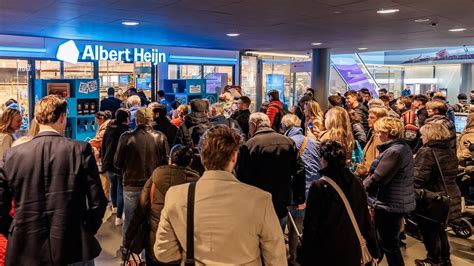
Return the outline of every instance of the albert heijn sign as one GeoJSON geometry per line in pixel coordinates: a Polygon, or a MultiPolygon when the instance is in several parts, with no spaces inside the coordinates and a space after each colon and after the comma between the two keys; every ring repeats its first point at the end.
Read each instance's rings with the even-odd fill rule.
{"type": "Polygon", "coordinates": [[[58,60],[70,63],[75,64],[80,60],[85,61],[113,61],[136,62],[148,62],[154,64],[162,63],[166,62],[167,53],[161,52],[155,48],[150,49],[140,48],[130,48],[114,49],[106,48],[105,46],[96,44],[87,44],[83,46],[81,51],[73,40],[70,40],[59,45],[56,56],[58,60]]]}

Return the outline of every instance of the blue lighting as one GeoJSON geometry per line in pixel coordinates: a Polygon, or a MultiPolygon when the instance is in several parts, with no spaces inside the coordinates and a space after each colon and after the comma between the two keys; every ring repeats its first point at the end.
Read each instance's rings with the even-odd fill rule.
{"type": "Polygon", "coordinates": [[[4,46],[0,46],[0,51],[15,52],[20,52],[39,53],[46,53],[47,51],[48,50],[44,48],[40,48],[22,47],[18,47],[4,46]]]}
{"type": "Polygon", "coordinates": [[[170,55],[170,59],[183,60],[199,60],[218,61],[226,61],[237,62],[237,60],[236,58],[232,58],[214,57],[210,57],[192,56],[186,56],[170,55]]]}

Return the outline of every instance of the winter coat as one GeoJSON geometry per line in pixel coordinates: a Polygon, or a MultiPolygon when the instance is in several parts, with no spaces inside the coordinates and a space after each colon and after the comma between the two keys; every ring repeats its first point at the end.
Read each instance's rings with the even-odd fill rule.
{"type": "Polygon", "coordinates": [[[106,120],[99,128],[97,132],[95,137],[89,141],[89,142],[93,148],[94,152],[97,154],[96,159],[98,160],[100,159],[101,151],[102,144],[104,135],[107,127],[111,121],[112,120],[106,120]]]}
{"type": "Polygon", "coordinates": [[[364,105],[360,103],[359,104],[359,105],[352,109],[360,116],[361,120],[361,123],[363,126],[366,133],[369,131],[368,120],[368,108],[364,105]]]}
{"type": "Polygon", "coordinates": [[[298,150],[294,141],[290,138],[276,132],[270,128],[260,128],[251,139],[250,139],[241,147],[237,171],[237,176],[240,181],[255,186],[272,194],[272,199],[277,215],[280,219],[286,216],[288,212],[287,207],[293,204],[301,204],[305,202],[305,172],[303,163],[298,156],[298,150]]]}
{"type": "Polygon", "coordinates": [[[426,121],[429,117],[428,113],[425,106],[417,111],[418,127],[421,128],[426,122],[426,121]]]}
{"type": "Polygon", "coordinates": [[[306,182],[306,196],[308,192],[312,182],[319,179],[320,177],[319,171],[321,167],[320,160],[320,155],[317,143],[309,137],[305,137],[301,128],[297,127],[293,127],[285,132],[284,136],[290,137],[294,141],[296,145],[298,150],[300,151],[305,138],[307,138],[307,143],[305,148],[301,156],[301,159],[303,162],[305,170],[306,182]]]}
{"type": "Polygon", "coordinates": [[[102,171],[111,171],[117,174],[121,174],[120,170],[114,166],[114,158],[117,148],[119,140],[121,135],[130,130],[129,126],[124,124],[118,125],[117,126],[115,122],[111,122],[106,129],[102,142],[101,154],[102,166],[102,171]]]}
{"type": "Polygon", "coordinates": [[[107,200],[103,191],[95,159],[90,144],[65,138],[57,132],[47,131],[40,133],[29,142],[11,148],[6,154],[0,165],[0,231],[4,236],[8,235],[8,243],[5,265],[65,265],[73,263],[92,260],[100,254],[101,250],[100,244],[94,237],[102,223],[102,219],[107,205],[107,200]],[[13,220],[9,214],[13,200],[15,204],[15,216],[13,220]]]}
{"type": "Polygon", "coordinates": [[[271,127],[273,126],[274,120],[276,116],[279,112],[281,110],[284,108],[282,102],[278,100],[274,101],[271,101],[269,105],[266,113],[269,118],[271,127]]]}
{"type": "Polygon", "coordinates": [[[247,140],[249,133],[249,120],[251,113],[248,109],[246,110],[242,110],[235,113],[231,116],[231,117],[237,121],[243,132],[247,140]]]}
{"type": "Polygon", "coordinates": [[[120,169],[123,176],[123,185],[125,191],[139,191],[145,184],[156,167],[167,164],[167,156],[169,153],[168,143],[163,133],[153,130],[152,126],[144,125],[139,125],[134,131],[126,132],[120,137],[116,153],[114,159],[114,163],[117,168],[120,169]]]}
{"type": "Polygon", "coordinates": [[[367,143],[367,136],[363,126],[361,123],[352,123],[351,125],[354,138],[354,139],[358,141],[362,149],[363,148],[364,148],[367,143]]]}
{"type": "Polygon", "coordinates": [[[408,145],[402,140],[392,140],[378,146],[380,153],[376,160],[378,161],[374,172],[367,177],[364,181],[364,185],[369,195],[372,206],[377,209],[382,209],[388,212],[395,213],[407,214],[415,209],[414,172],[414,164],[412,151],[408,145]]]}
{"type": "Polygon", "coordinates": [[[168,118],[164,117],[159,117],[161,118],[156,119],[152,124],[153,129],[162,133],[166,136],[170,150],[173,146],[173,143],[175,139],[177,134],[178,128],[170,122],[168,118]]]}
{"type": "Polygon", "coordinates": [[[441,115],[435,115],[425,120],[425,124],[435,123],[444,125],[448,130],[450,134],[449,143],[450,143],[449,148],[452,149],[453,153],[456,153],[456,132],[454,123],[445,116],[441,115]]]}
{"type": "Polygon", "coordinates": [[[124,247],[128,247],[136,233],[141,222],[145,219],[149,219],[149,231],[145,246],[145,250],[150,257],[156,259],[153,252],[153,246],[155,242],[156,234],[160,220],[161,213],[164,206],[166,194],[170,187],[190,182],[197,181],[200,177],[198,173],[190,168],[173,165],[166,165],[155,169],[151,177],[146,183],[141,192],[139,203],[139,206],[136,210],[126,233],[124,243],[124,247]],[[155,186],[155,190],[153,192],[153,202],[151,202],[150,193],[151,195],[152,182],[155,186]]]}
{"type": "Polygon", "coordinates": [[[113,96],[108,96],[107,98],[103,99],[100,103],[100,111],[110,111],[112,114],[112,118],[115,118],[115,114],[116,112],[121,106],[122,101],[118,99],[113,96]]]}
{"type": "MultiPolygon", "coordinates": [[[[301,252],[298,257],[298,261],[303,265],[329,265],[360,266],[361,254],[360,244],[346,209],[340,197],[334,189],[323,180],[317,180],[311,185],[306,206],[303,230],[303,238],[301,252]]],[[[356,220],[361,232],[367,242],[367,246],[373,256],[378,256],[376,235],[374,227],[370,220],[366,194],[360,180],[356,177],[346,168],[326,168],[320,171],[321,176],[327,176],[333,180],[341,188],[348,200],[353,211],[356,220]]]]}
{"type": "Polygon", "coordinates": [[[227,118],[223,115],[219,115],[212,118],[211,117],[209,121],[211,125],[211,126],[222,125],[224,125],[230,128],[235,130],[237,134],[239,134],[242,138],[243,140],[247,138],[246,137],[243,132],[238,122],[231,118],[227,118]]]}
{"type": "Polygon", "coordinates": [[[421,147],[415,157],[415,188],[424,189],[434,192],[445,192],[451,197],[451,204],[449,214],[449,220],[457,218],[461,215],[461,194],[456,181],[458,170],[458,162],[455,155],[449,147],[449,143],[445,141],[430,141],[421,147]],[[444,177],[447,191],[445,191],[441,177],[440,170],[437,164],[434,155],[438,160],[439,164],[444,177]]]}
{"type": "Polygon", "coordinates": [[[473,162],[474,157],[474,153],[464,146],[464,142],[467,141],[471,141],[469,142],[474,143],[474,128],[470,128],[465,130],[464,131],[460,136],[457,143],[458,143],[457,148],[457,157],[459,161],[462,166],[466,166],[471,163],[472,160],[473,162]]]}
{"type": "Polygon", "coordinates": [[[197,143],[192,143],[196,140],[193,140],[191,134],[193,132],[189,132],[190,128],[201,124],[206,126],[209,127],[209,119],[206,113],[204,112],[193,112],[186,116],[185,117],[183,123],[179,128],[174,142],[175,146],[177,144],[189,145],[188,146],[192,147],[196,144],[197,146],[197,143]]]}

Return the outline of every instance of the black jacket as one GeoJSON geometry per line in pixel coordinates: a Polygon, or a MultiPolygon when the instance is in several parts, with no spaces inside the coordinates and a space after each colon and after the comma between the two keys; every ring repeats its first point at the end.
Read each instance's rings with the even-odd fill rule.
{"type": "Polygon", "coordinates": [[[232,115],[232,118],[236,120],[237,121],[245,136],[248,138],[249,130],[249,120],[251,113],[248,109],[246,110],[242,110],[237,112],[232,115]]]}
{"type": "MultiPolygon", "coordinates": [[[[298,257],[298,261],[303,265],[347,265],[360,266],[361,254],[360,244],[346,209],[342,200],[334,189],[322,179],[313,182],[310,188],[306,205],[301,253],[298,257]]],[[[373,256],[378,256],[376,235],[374,227],[370,220],[366,194],[360,180],[353,175],[347,168],[325,168],[320,171],[321,176],[328,176],[342,189],[350,204],[358,225],[370,251],[373,256]]]]}
{"type": "Polygon", "coordinates": [[[166,136],[170,149],[172,148],[174,140],[175,140],[177,134],[178,128],[170,122],[168,118],[164,117],[162,118],[160,117],[153,122],[153,129],[162,133],[166,136]]]}
{"type": "Polygon", "coordinates": [[[121,106],[122,101],[112,96],[104,99],[100,102],[100,111],[104,111],[108,110],[112,112],[112,118],[115,118],[115,113],[121,106]]]}
{"type": "Polygon", "coordinates": [[[162,210],[164,206],[166,194],[170,187],[190,182],[197,181],[200,177],[198,173],[192,169],[173,165],[166,165],[155,169],[151,177],[147,182],[141,192],[139,207],[135,211],[134,216],[126,233],[124,242],[124,246],[127,247],[130,245],[131,241],[136,234],[140,223],[145,219],[149,219],[149,230],[145,248],[148,255],[156,260],[154,255],[153,248],[162,210]],[[153,202],[151,202],[150,194],[152,186],[152,181],[155,185],[155,189],[153,193],[153,202]]]}
{"type": "Polygon", "coordinates": [[[430,141],[420,148],[415,158],[415,187],[429,190],[435,192],[445,192],[451,197],[451,203],[449,220],[457,218],[461,215],[461,194],[456,181],[458,170],[458,161],[455,153],[449,148],[449,144],[445,141],[430,141]],[[447,190],[445,191],[441,178],[441,176],[434,155],[437,158],[443,175],[447,190]]]}
{"type": "Polygon", "coordinates": [[[141,189],[149,178],[156,167],[167,164],[167,156],[169,152],[168,143],[165,136],[160,132],[153,130],[152,126],[140,125],[133,131],[124,133],[120,138],[114,160],[116,167],[121,170],[123,177],[123,182],[124,190],[137,190],[141,189]]]}
{"type": "Polygon", "coordinates": [[[121,174],[120,170],[114,166],[114,158],[117,148],[120,137],[123,133],[127,132],[130,128],[128,124],[124,125],[116,125],[114,121],[107,126],[103,139],[101,151],[102,167],[103,171],[111,171],[117,174],[121,174]]]}
{"type": "Polygon", "coordinates": [[[401,140],[393,140],[378,146],[380,153],[374,162],[376,165],[375,171],[368,176],[364,181],[364,185],[369,194],[371,205],[377,209],[382,209],[388,212],[407,214],[415,209],[414,173],[414,166],[413,155],[411,149],[405,141],[401,140]]]}
{"type": "Polygon", "coordinates": [[[298,156],[298,150],[295,143],[292,139],[282,135],[269,128],[262,128],[257,131],[255,135],[242,146],[240,154],[237,172],[238,179],[245,183],[255,186],[271,193],[274,206],[278,217],[283,219],[287,214],[287,207],[293,204],[301,204],[305,202],[305,171],[304,166],[301,160],[298,156]]]}
{"type": "Polygon", "coordinates": [[[364,128],[364,131],[367,133],[369,131],[368,120],[368,110],[366,106],[360,103],[359,104],[357,107],[353,108],[355,112],[359,115],[361,119],[361,123],[364,128]]]}
{"type": "Polygon", "coordinates": [[[428,113],[425,106],[417,111],[418,125],[420,129],[425,123],[425,122],[429,117],[428,113]]]}
{"type": "Polygon", "coordinates": [[[364,148],[367,143],[368,140],[367,135],[362,124],[360,123],[353,123],[351,124],[353,135],[355,140],[359,141],[359,145],[360,144],[362,149],[364,148]]]}
{"type": "Polygon", "coordinates": [[[192,112],[184,118],[183,124],[179,128],[175,139],[174,144],[180,144],[187,145],[191,147],[197,146],[200,136],[192,136],[192,132],[190,132],[191,128],[200,125],[204,127],[209,127],[209,120],[206,113],[202,112],[192,112]]]}
{"type": "Polygon", "coordinates": [[[100,254],[101,248],[94,236],[101,225],[107,202],[102,187],[95,159],[90,144],[65,138],[55,132],[42,132],[30,141],[12,148],[8,151],[0,165],[0,223],[1,233],[9,237],[5,265],[62,265],[91,260],[100,254]],[[15,206],[15,216],[12,223],[9,213],[13,199],[15,206]]]}

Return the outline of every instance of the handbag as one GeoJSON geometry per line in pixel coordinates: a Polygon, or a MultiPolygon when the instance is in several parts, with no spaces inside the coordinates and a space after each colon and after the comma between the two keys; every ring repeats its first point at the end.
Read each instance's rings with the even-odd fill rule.
{"type": "Polygon", "coordinates": [[[449,210],[451,202],[449,195],[447,195],[447,188],[442,170],[439,163],[438,159],[432,150],[433,157],[434,156],[443,186],[444,192],[435,192],[425,189],[416,189],[416,208],[414,212],[414,215],[430,221],[444,225],[446,225],[448,221],[449,214],[449,210]]]}
{"type": "Polygon", "coordinates": [[[360,231],[359,227],[355,218],[351,207],[345,195],[339,186],[329,177],[323,176],[321,179],[323,180],[331,186],[332,186],[339,196],[343,202],[350,219],[360,244],[361,252],[361,260],[360,264],[363,265],[369,264],[372,265],[378,265],[377,260],[373,258],[368,249],[366,241],[362,235],[360,231]]]}
{"type": "Polygon", "coordinates": [[[189,185],[188,191],[187,214],[186,233],[187,231],[186,240],[186,259],[184,264],[187,266],[195,266],[194,251],[194,208],[195,194],[196,182],[191,182],[189,185]]]}

